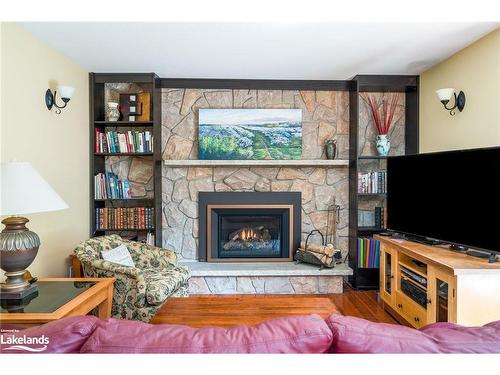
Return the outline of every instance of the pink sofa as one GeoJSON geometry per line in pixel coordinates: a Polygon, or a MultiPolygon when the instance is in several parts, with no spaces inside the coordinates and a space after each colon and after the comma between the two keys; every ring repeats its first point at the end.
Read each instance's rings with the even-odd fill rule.
{"type": "Polygon", "coordinates": [[[37,327],[30,328],[16,332],[8,332],[8,327],[3,326],[3,341],[1,345],[1,353],[24,353],[28,352],[41,353],[500,353],[500,321],[488,324],[482,327],[467,328],[448,323],[440,323],[429,325],[419,330],[397,325],[370,322],[363,319],[334,314],[324,320],[317,315],[292,316],[266,321],[254,327],[242,326],[226,329],[213,327],[197,329],[178,325],[153,325],[135,321],[110,319],[103,321],[91,316],[67,318],[37,327]],[[32,338],[45,338],[34,345],[32,338]]]}

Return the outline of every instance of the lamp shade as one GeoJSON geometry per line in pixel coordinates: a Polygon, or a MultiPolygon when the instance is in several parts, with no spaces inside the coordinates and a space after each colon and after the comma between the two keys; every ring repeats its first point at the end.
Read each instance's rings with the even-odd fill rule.
{"type": "Polygon", "coordinates": [[[30,164],[26,162],[10,162],[8,163],[2,163],[0,171],[1,177],[1,190],[0,215],[20,215],[25,214],[61,210],[69,207],[61,198],[30,164]]]}
{"type": "Polygon", "coordinates": [[[58,87],[58,91],[61,98],[67,99],[71,99],[72,96],[75,90],[75,88],[68,86],[59,85],[58,87]]]}
{"type": "Polygon", "coordinates": [[[451,98],[455,90],[454,88],[444,88],[436,90],[436,93],[440,101],[449,101],[451,98]]]}

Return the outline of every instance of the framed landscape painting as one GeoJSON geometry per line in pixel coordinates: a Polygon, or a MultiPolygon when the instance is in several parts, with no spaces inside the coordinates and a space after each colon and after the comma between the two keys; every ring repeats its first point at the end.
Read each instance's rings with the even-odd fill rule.
{"type": "Polygon", "coordinates": [[[198,159],[203,160],[255,160],[272,159],[277,160],[300,159],[302,152],[302,109],[199,109],[198,159]]]}

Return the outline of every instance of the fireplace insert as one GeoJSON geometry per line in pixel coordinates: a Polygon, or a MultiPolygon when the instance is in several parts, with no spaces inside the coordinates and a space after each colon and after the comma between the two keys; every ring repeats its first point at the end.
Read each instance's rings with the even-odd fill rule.
{"type": "Polygon", "coordinates": [[[293,261],[293,250],[298,246],[300,239],[300,193],[256,193],[225,192],[223,193],[200,193],[199,199],[200,203],[200,260],[212,262],[249,261],[293,261]]]}

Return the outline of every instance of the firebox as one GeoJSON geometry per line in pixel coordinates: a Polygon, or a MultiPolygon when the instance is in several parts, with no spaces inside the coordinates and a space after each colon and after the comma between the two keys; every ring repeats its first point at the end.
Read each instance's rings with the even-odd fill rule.
{"type": "Polygon", "coordinates": [[[300,240],[301,210],[300,203],[302,195],[298,192],[288,192],[284,193],[238,192],[207,193],[199,192],[200,220],[200,247],[199,260],[211,262],[280,261],[293,261],[293,250],[298,246],[300,240]]]}

